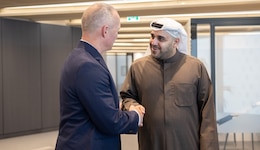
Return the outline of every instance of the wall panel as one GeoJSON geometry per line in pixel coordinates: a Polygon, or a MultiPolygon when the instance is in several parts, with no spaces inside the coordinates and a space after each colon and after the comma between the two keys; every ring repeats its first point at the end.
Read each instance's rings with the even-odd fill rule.
{"type": "Polygon", "coordinates": [[[81,28],[77,27],[72,27],[72,48],[76,47],[78,44],[81,38],[81,28]]]}
{"type": "Polygon", "coordinates": [[[50,128],[54,127],[54,128],[58,127],[60,115],[59,117],[59,85],[61,69],[63,65],[65,59],[72,48],[72,32],[70,27],[53,25],[41,24],[41,46],[42,52],[41,57],[42,63],[41,61],[42,75],[42,94],[43,124],[43,128],[50,128]]]}
{"type": "Polygon", "coordinates": [[[0,17],[0,135],[4,134],[3,133],[3,104],[2,106],[3,102],[3,96],[2,89],[3,91],[2,87],[3,85],[2,74],[2,28],[1,23],[2,25],[2,20],[0,17]]]}
{"type": "Polygon", "coordinates": [[[40,28],[39,24],[34,23],[30,22],[13,20],[3,19],[2,22],[2,44],[3,80],[3,88],[4,126],[4,134],[20,132],[33,130],[41,128],[41,116],[40,77],[40,28]]]}

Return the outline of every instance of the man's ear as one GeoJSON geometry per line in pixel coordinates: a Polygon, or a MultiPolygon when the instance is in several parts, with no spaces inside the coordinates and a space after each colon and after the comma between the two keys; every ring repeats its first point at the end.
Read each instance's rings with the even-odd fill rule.
{"type": "Polygon", "coordinates": [[[174,41],[173,48],[177,48],[179,44],[180,40],[179,38],[175,38],[174,41]]]}
{"type": "Polygon", "coordinates": [[[180,39],[179,38],[175,38],[175,43],[179,43],[180,39]]]}
{"type": "Polygon", "coordinates": [[[104,25],[101,30],[103,38],[104,37],[107,35],[108,30],[108,26],[106,25],[104,25]]]}

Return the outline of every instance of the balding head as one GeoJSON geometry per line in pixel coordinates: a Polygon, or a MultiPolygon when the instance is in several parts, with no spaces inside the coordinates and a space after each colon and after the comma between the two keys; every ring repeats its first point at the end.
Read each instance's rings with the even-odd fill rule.
{"type": "Polygon", "coordinates": [[[82,22],[81,26],[82,28],[82,32],[87,32],[91,33],[95,31],[97,29],[101,27],[105,24],[109,24],[112,25],[115,21],[118,22],[116,19],[120,18],[116,9],[115,9],[110,5],[103,3],[97,3],[92,5],[87,9],[85,10],[82,16],[82,22]]]}
{"type": "Polygon", "coordinates": [[[96,3],[92,5],[87,9],[86,9],[82,16],[82,40],[87,42],[93,46],[101,53],[107,50],[111,50],[114,43],[117,37],[119,29],[120,29],[120,17],[116,9],[115,9],[110,5],[103,3],[96,3]]]}

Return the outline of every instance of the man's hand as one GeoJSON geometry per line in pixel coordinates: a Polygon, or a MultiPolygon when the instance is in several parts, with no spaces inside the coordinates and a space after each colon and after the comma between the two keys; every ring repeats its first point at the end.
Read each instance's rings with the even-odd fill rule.
{"type": "Polygon", "coordinates": [[[140,127],[143,126],[143,119],[145,112],[145,108],[141,105],[135,105],[137,106],[131,105],[129,109],[129,111],[136,111],[139,117],[139,121],[138,124],[140,127]]]}

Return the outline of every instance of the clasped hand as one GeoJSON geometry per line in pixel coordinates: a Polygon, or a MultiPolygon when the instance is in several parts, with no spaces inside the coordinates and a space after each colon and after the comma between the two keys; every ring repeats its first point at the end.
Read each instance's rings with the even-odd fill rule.
{"type": "Polygon", "coordinates": [[[139,119],[139,124],[138,124],[140,127],[143,126],[143,119],[145,112],[145,108],[141,105],[135,105],[137,106],[132,105],[129,107],[129,111],[136,111],[138,113],[139,119]]]}

